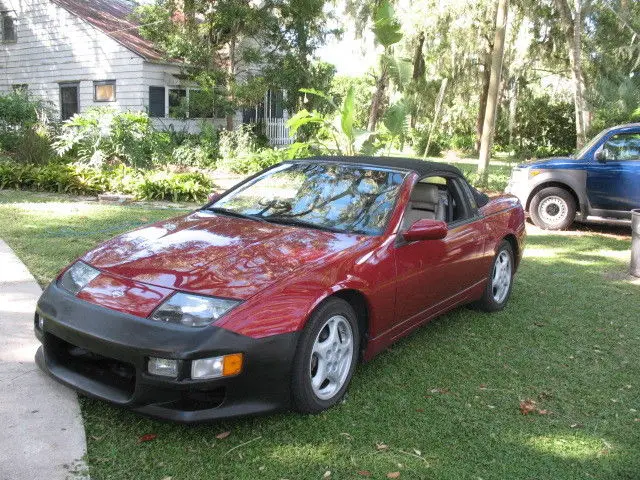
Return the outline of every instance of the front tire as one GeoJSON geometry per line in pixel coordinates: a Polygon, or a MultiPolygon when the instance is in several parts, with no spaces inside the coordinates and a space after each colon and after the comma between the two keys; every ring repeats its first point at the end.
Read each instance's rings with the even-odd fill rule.
{"type": "Polygon", "coordinates": [[[493,261],[484,293],[480,300],[475,303],[476,307],[485,312],[495,312],[503,309],[510,297],[513,283],[513,278],[515,267],[514,255],[512,245],[504,239],[499,246],[493,261]]]}
{"type": "Polygon", "coordinates": [[[574,221],[576,213],[576,203],[573,195],[563,188],[555,187],[549,187],[541,190],[534,196],[531,202],[529,212],[533,223],[540,228],[546,230],[563,230],[569,227],[574,221]]]}
{"type": "Polygon", "coordinates": [[[292,397],[294,408],[302,413],[316,413],[327,409],[335,405],[342,399],[350,382],[358,359],[360,339],[357,316],[349,303],[339,298],[330,298],[318,307],[313,313],[301,335],[294,360],[292,380],[292,397]]]}

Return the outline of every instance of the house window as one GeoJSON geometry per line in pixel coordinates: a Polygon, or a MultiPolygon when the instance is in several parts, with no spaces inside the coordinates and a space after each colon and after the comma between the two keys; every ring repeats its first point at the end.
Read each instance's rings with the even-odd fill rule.
{"type": "Polygon", "coordinates": [[[67,120],[79,112],[79,83],[65,83],[59,85],[60,91],[60,104],[61,120],[67,120]]]}
{"type": "Polygon", "coordinates": [[[5,43],[17,42],[17,35],[15,21],[11,11],[4,11],[0,12],[1,18],[0,27],[2,31],[2,41],[5,43]]]}
{"type": "Polygon", "coordinates": [[[188,89],[187,93],[189,109],[188,112],[190,118],[224,118],[226,115],[226,111],[222,102],[215,100],[221,97],[220,96],[219,92],[212,93],[198,89],[188,89]]]}
{"type": "Polygon", "coordinates": [[[185,89],[173,88],[175,89],[169,89],[169,116],[173,118],[188,118],[188,109],[187,90],[185,89]]]}
{"type": "Polygon", "coordinates": [[[150,117],[162,118],[165,117],[165,87],[158,87],[150,86],[149,89],[149,113],[150,117]]]}
{"type": "Polygon", "coordinates": [[[104,81],[94,81],[94,102],[114,102],[116,99],[116,80],[106,80],[104,81]]]}

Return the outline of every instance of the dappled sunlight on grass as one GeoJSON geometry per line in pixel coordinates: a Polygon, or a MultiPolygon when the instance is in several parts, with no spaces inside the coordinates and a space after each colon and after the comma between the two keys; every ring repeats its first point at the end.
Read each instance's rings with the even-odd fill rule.
{"type": "Polygon", "coordinates": [[[289,466],[295,466],[302,462],[307,463],[313,462],[316,463],[325,463],[330,462],[332,458],[340,453],[338,445],[331,445],[327,443],[319,443],[309,443],[302,445],[282,444],[271,447],[268,456],[280,462],[289,466]]]}
{"type": "Polygon", "coordinates": [[[586,459],[609,453],[612,449],[611,445],[603,439],[574,435],[560,435],[550,436],[540,436],[530,437],[526,442],[526,444],[541,453],[554,455],[561,458],[574,459],[586,459]]]}
{"type": "Polygon", "coordinates": [[[84,202],[71,203],[63,202],[45,202],[32,203],[27,202],[23,203],[12,203],[11,207],[21,211],[30,216],[37,216],[46,215],[47,219],[60,218],[64,218],[79,215],[88,215],[105,210],[105,206],[96,203],[84,202]]]}

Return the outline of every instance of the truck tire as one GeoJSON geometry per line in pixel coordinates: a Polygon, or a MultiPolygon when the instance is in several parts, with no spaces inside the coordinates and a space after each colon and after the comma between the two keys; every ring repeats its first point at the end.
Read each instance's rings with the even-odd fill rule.
{"type": "Polygon", "coordinates": [[[563,230],[568,228],[574,222],[576,211],[576,203],[572,194],[563,188],[557,187],[547,187],[539,191],[533,198],[530,204],[529,213],[534,224],[540,228],[546,230],[563,230]]]}

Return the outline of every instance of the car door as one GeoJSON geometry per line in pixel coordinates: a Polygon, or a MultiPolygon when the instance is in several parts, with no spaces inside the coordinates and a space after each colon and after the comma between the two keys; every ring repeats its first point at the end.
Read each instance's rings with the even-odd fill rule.
{"type": "Polygon", "coordinates": [[[591,207],[596,209],[610,211],[623,211],[627,212],[632,209],[640,207],[640,131],[632,131],[630,132],[618,133],[609,137],[598,150],[600,157],[599,161],[595,160],[587,165],[587,193],[591,207]]]}
{"type": "Polygon", "coordinates": [[[447,183],[453,206],[448,223],[448,232],[446,237],[440,240],[428,240],[407,243],[400,235],[396,248],[397,287],[396,292],[396,316],[399,330],[403,331],[441,311],[463,298],[465,292],[487,276],[484,258],[484,235],[483,224],[478,216],[477,209],[468,196],[460,180],[448,177],[447,183]]]}

